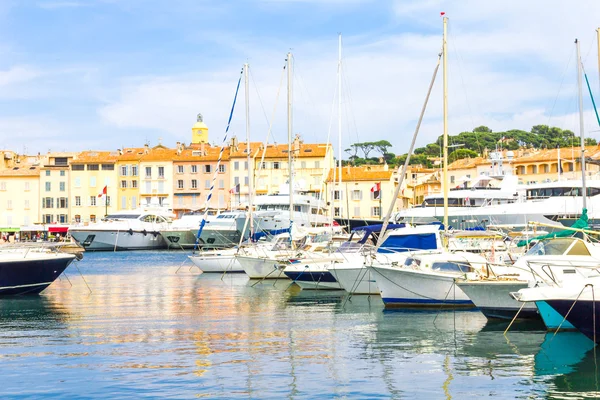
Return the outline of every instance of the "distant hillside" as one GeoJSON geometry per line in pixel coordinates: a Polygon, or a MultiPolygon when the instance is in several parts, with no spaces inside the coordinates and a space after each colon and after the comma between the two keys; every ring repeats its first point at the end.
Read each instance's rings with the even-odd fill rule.
{"type": "MultiPolygon", "coordinates": [[[[532,127],[530,132],[519,130],[512,130],[501,132],[494,132],[486,126],[479,126],[471,132],[462,132],[457,135],[448,135],[449,152],[449,162],[464,158],[475,157],[482,155],[485,149],[492,151],[497,147],[502,149],[515,150],[522,148],[538,148],[536,149],[578,146],[580,139],[571,131],[545,125],[537,125],[532,127]]],[[[347,162],[354,165],[379,164],[385,161],[390,165],[395,165],[404,163],[407,154],[397,156],[387,150],[393,146],[389,142],[383,141],[358,143],[352,145],[346,151],[350,156],[347,162]],[[379,152],[379,157],[370,157],[373,151],[379,152]]],[[[432,161],[428,158],[440,157],[442,153],[443,136],[439,136],[436,142],[428,144],[415,150],[410,163],[412,165],[420,164],[428,167],[432,167],[432,161]]],[[[586,138],[585,145],[597,145],[596,139],[586,138]]]]}

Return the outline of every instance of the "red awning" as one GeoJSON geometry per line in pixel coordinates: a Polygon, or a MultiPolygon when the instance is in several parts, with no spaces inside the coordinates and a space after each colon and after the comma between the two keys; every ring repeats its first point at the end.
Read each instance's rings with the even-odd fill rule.
{"type": "Polygon", "coordinates": [[[50,227],[48,228],[48,232],[53,233],[66,233],[68,230],[68,226],[62,226],[58,227],[50,227]]]}

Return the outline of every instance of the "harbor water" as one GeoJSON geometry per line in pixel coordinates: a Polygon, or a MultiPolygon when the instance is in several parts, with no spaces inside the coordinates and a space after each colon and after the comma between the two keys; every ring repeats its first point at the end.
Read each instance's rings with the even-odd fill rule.
{"type": "Polygon", "coordinates": [[[255,398],[259,399],[372,398],[462,399],[475,397],[516,398],[585,398],[600,395],[598,360],[592,342],[577,332],[546,333],[540,325],[516,323],[505,336],[506,323],[490,323],[478,311],[385,311],[379,296],[355,296],[351,298],[343,291],[302,291],[288,280],[253,282],[244,274],[202,274],[186,259],[188,254],[180,251],[86,253],[83,260],[69,267],[64,275],[39,296],[0,298],[0,392],[3,399],[20,398],[255,398]]]}

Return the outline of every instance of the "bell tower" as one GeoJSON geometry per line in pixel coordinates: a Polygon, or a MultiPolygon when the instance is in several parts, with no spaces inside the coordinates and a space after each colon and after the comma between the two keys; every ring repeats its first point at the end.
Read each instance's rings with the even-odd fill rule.
{"type": "Polygon", "coordinates": [[[208,143],[208,128],[203,121],[202,113],[197,115],[197,122],[193,125],[192,130],[192,139],[191,143],[194,144],[204,143],[208,143]]]}

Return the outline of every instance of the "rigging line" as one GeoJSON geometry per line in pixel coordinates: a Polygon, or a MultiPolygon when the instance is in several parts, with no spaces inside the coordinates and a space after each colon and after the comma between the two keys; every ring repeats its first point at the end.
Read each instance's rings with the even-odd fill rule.
{"type": "Polygon", "coordinates": [[[266,112],[260,93],[258,89],[258,86],[253,76],[252,70],[250,68],[248,69],[251,80],[257,95],[264,116],[267,123],[268,126],[269,124],[269,119],[266,112]]]}
{"type": "Polygon", "coordinates": [[[227,144],[227,139],[231,122],[234,112],[237,99],[242,78],[243,74],[243,70],[242,70],[239,77],[233,101],[227,125],[221,146],[219,155],[213,176],[211,186],[210,188],[204,204],[204,211],[196,237],[194,246],[194,250],[198,249],[199,241],[200,237],[203,229],[206,223],[206,218],[208,214],[210,201],[211,200],[217,177],[219,173],[219,169],[224,151],[227,144]]]}
{"type": "MultiPolygon", "coordinates": [[[[301,75],[299,74],[296,62],[295,56],[292,54],[292,58],[294,61],[294,68],[292,72],[294,79],[298,81],[298,85],[300,90],[298,91],[301,96],[304,94],[306,98],[305,99],[306,103],[309,104],[312,108],[313,115],[317,115],[317,108],[315,103],[310,95],[310,94],[301,75]]],[[[309,122],[310,131],[311,131],[315,138],[317,134],[315,123],[315,118],[306,118],[309,122]]]]}
{"type": "MultiPolygon", "coordinates": [[[[461,62],[462,58],[461,54],[458,51],[455,44],[456,40],[452,33],[451,27],[448,34],[449,35],[451,44],[454,51],[456,55],[455,59],[458,67],[458,70],[465,99],[469,113],[469,117],[474,130],[476,127],[475,122],[474,122],[472,109],[469,100],[464,79],[462,72],[462,66],[461,62]]],[[[475,136],[480,155],[482,152],[481,144],[479,141],[479,133],[475,133],[475,136]]]]}
{"type": "MultiPolygon", "coordinates": [[[[349,111],[352,111],[354,109],[353,102],[353,98],[351,86],[349,83],[348,77],[349,73],[347,74],[342,73],[342,78],[344,85],[344,91],[343,91],[346,95],[347,103],[349,103],[349,111]]],[[[347,111],[348,119],[352,118],[352,122],[354,126],[356,135],[356,139],[358,143],[360,139],[358,128],[356,121],[355,114],[347,111]]],[[[341,73],[345,70],[348,71],[348,66],[343,62],[345,58],[342,58],[342,66],[341,73]]]]}
{"type": "Polygon", "coordinates": [[[563,72],[560,84],[549,115],[548,116],[548,120],[547,125],[550,126],[550,120],[554,114],[554,110],[559,96],[568,70],[570,66],[571,61],[573,57],[575,50],[576,49],[572,48],[570,54],[569,59],[565,68],[563,72]]]}

